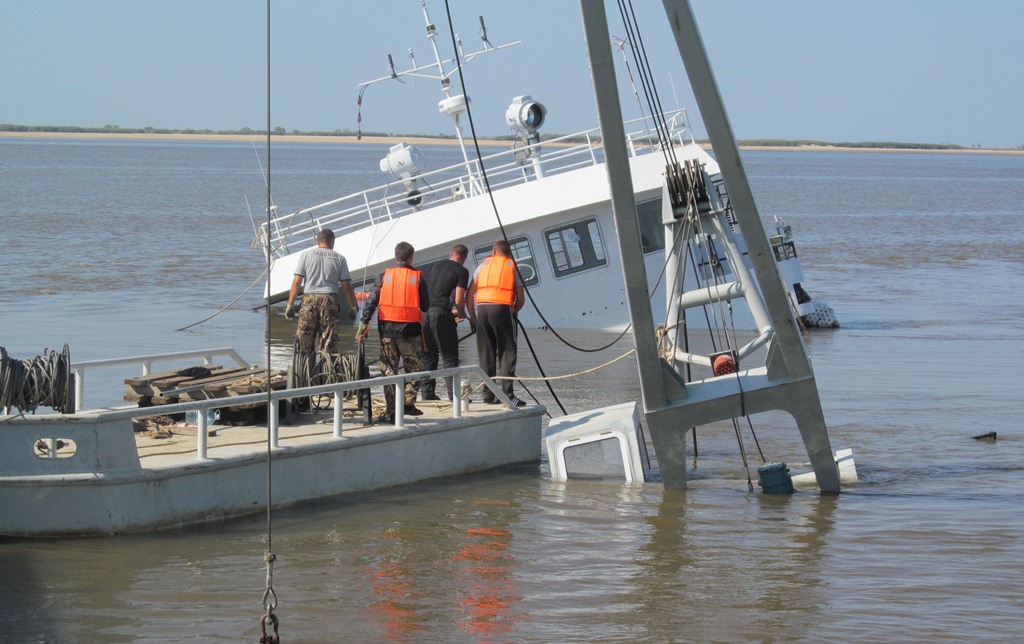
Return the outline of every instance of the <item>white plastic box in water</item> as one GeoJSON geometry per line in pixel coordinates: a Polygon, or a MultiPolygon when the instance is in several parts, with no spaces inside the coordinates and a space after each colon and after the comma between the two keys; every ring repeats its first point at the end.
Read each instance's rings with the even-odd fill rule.
{"type": "Polygon", "coordinates": [[[624,478],[626,482],[643,482],[650,465],[637,403],[630,402],[608,407],[565,416],[552,420],[547,428],[545,440],[552,480],[564,481],[570,478],[624,478]]]}

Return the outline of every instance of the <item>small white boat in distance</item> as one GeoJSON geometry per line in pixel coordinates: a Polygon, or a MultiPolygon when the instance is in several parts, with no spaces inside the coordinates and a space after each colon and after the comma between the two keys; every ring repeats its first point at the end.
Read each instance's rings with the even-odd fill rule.
{"type": "MultiPolygon", "coordinates": [[[[507,236],[531,300],[519,314],[521,322],[528,327],[581,328],[621,330],[630,324],[600,132],[596,129],[540,140],[548,108],[527,94],[513,97],[504,117],[516,137],[507,151],[477,157],[465,143],[460,119],[470,106],[466,96],[452,93],[448,80],[454,71],[438,54],[434,29],[427,29],[437,59],[433,63],[366,82],[360,88],[410,75],[440,79],[444,95],[437,108],[452,118],[463,161],[441,169],[427,169],[428,158],[417,147],[401,143],[392,147],[379,166],[391,178],[382,185],[273,217],[260,226],[255,243],[274,258],[264,295],[271,304],[286,299],[300,252],[315,246],[315,235],[322,229],[331,228],[337,236],[336,249],[347,258],[357,293],[372,288],[373,279],[392,262],[396,242],[412,242],[420,269],[447,258],[452,244],[463,243],[472,251],[466,266],[472,271],[491,251],[492,243],[507,236]]],[[[666,312],[665,288],[659,284],[667,258],[661,203],[665,171],[665,150],[671,147],[680,164],[690,160],[704,167],[725,203],[729,201],[715,160],[694,139],[683,108],[655,117],[646,117],[625,122],[634,195],[654,312],[666,312]]],[[[770,243],[795,314],[805,326],[834,327],[839,324],[827,304],[812,299],[803,286],[803,271],[790,228],[777,218],[770,243]]],[[[677,242],[689,246],[687,268],[677,292],[731,281],[733,271],[717,239],[706,236],[677,242]]],[[[464,62],[511,45],[492,47],[485,38],[482,50],[460,56],[464,62]]],[[[753,319],[739,307],[734,323],[737,328],[754,329],[753,319]]],[[[424,5],[423,14],[428,26],[432,25],[424,5]]]]}

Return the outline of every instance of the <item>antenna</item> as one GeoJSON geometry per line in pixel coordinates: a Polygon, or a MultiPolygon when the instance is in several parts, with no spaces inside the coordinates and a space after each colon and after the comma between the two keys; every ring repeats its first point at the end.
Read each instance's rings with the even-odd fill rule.
{"type": "MultiPolygon", "coordinates": [[[[470,98],[461,94],[452,96],[451,76],[457,73],[458,69],[454,67],[450,70],[445,67],[454,64],[453,59],[442,59],[436,40],[437,28],[430,20],[425,1],[421,0],[421,6],[426,28],[426,34],[434,54],[434,62],[417,66],[410,49],[411,68],[404,71],[396,71],[392,55],[388,54],[388,75],[358,84],[358,102],[359,110],[358,119],[361,134],[361,122],[362,96],[367,87],[382,81],[397,80],[402,81],[406,77],[417,77],[440,81],[443,97],[438,106],[439,111],[453,119],[457,139],[465,161],[468,165],[469,158],[459,121],[460,114],[465,110],[470,98]]],[[[464,66],[477,56],[520,44],[520,40],[495,47],[488,40],[484,21],[481,15],[480,20],[483,49],[463,55],[460,41],[458,42],[459,52],[464,66]]]]}

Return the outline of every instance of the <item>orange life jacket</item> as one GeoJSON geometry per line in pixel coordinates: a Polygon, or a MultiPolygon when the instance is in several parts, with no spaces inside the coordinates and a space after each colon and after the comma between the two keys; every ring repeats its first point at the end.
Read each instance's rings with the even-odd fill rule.
{"type": "Polygon", "coordinates": [[[419,287],[422,272],[406,267],[394,267],[385,270],[380,295],[378,316],[381,321],[404,323],[422,323],[422,312],[420,308],[419,287]]]}
{"type": "Polygon", "coordinates": [[[515,261],[509,258],[491,256],[484,260],[477,278],[477,288],[476,299],[477,303],[497,303],[512,306],[514,302],[515,292],[515,261]]]}

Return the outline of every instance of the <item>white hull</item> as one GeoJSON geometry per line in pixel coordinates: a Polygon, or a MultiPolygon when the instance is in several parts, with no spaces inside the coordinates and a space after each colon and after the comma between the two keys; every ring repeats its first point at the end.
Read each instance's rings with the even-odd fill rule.
{"type": "MultiPolygon", "coordinates": [[[[620,331],[630,323],[605,165],[595,164],[558,174],[552,174],[493,191],[493,201],[510,241],[527,240],[530,259],[524,278],[536,275],[536,282],[527,284],[532,299],[518,315],[526,327],[584,328],[620,331]],[[570,225],[584,226],[593,220],[604,253],[603,263],[559,275],[547,234],[570,225]]],[[[463,243],[472,251],[466,267],[475,269],[474,251],[489,254],[489,246],[501,236],[488,194],[481,194],[420,209],[407,209],[393,217],[338,236],[335,249],[347,258],[357,292],[371,287],[373,278],[393,263],[393,248],[400,241],[408,241],[416,247],[416,264],[422,267],[447,257],[453,243],[463,243]]],[[[635,203],[648,205],[645,212],[657,214],[657,219],[648,222],[647,230],[661,227],[660,204],[664,167],[660,154],[646,154],[630,157],[635,203]]],[[[289,253],[275,257],[268,285],[269,300],[276,302],[286,298],[300,252],[311,245],[312,237],[292,232],[289,253]]],[[[655,319],[665,316],[665,285],[656,284],[665,262],[665,249],[657,247],[644,255],[655,319]]],[[[691,144],[676,148],[679,159],[697,159],[713,176],[718,171],[716,162],[699,145],[691,144]]],[[[795,257],[779,262],[780,273],[790,291],[803,280],[801,263],[795,257]]],[[[735,327],[754,330],[752,317],[740,305],[735,312],[735,327]]],[[[685,291],[699,287],[693,270],[686,274],[685,291]]],[[[815,311],[811,302],[794,311],[802,316],[815,311]]],[[[333,226],[327,216],[315,228],[333,226]]]]}

